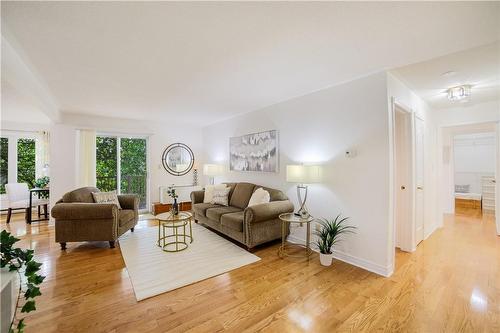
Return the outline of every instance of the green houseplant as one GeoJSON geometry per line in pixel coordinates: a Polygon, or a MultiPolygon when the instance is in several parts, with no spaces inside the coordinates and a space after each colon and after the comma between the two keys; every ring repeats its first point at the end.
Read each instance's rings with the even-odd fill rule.
{"type": "Polygon", "coordinates": [[[30,249],[24,250],[20,248],[14,247],[14,244],[20,240],[5,230],[2,230],[0,234],[1,248],[1,270],[17,271],[19,278],[19,291],[14,312],[13,319],[11,323],[9,332],[23,332],[25,327],[24,318],[18,319],[18,308],[22,314],[36,310],[35,297],[42,295],[39,288],[45,277],[38,273],[42,264],[35,261],[33,258],[34,251],[30,249]]]}
{"type": "Polygon", "coordinates": [[[356,227],[346,224],[348,217],[342,217],[340,213],[335,219],[329,219],[324,218],[317,220],[318,228],[315,234],[317,237],[316,244],[320,252],[320,261],[322,265],[326,266],[330,266],[333,258],[332,247],[340,241],[340,236],[344,234],[350,233],[354,233],[354,229],[356,229],[356,227]]]}

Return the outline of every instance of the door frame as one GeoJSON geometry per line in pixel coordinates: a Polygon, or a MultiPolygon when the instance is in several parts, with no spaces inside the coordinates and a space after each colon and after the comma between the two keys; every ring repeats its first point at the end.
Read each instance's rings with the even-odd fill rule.
{"type": "MultiPolygon", "coordinates": [[[[499,180],[500,174],[500,121],[486,121],[484,122],[475,122],[442,126],[441,125],[438,131],[440,144],[439,142],[438,150],[439,154],[443,153],[444,146],[443,141],[445,139],[445,135],[444,131],[446,130],[446,135],[451,135],[452,138],[457,133],[475,133],[489,131],[489,132],[493,131],[496,135],[496,141],[495,178],[496,182],[495,195],[496,196],[495,205],[496,234],[500,237],[500,184],[499,180]],[[486,129],[484,128],[491,125],[491,129],[486,129]],[[459,127],[464,127],[461,132],[459,127]],[[457,132],[453,132],[455,128],[457,132]],[[471,129],[467,129],[468,126],[471,129]]],[[[438,223],[441,228],[444,224],[444,216],[446,213],[446,206],[447,204],[444,199],[440,196],[438,208],[438,223]]],[[[439,173],[442,177],[444,168],[443,158],[438,159],[439,173]]],[[[448,190],[442,188],[443,184],[439,183],[440,191],[448,190]]],[[[451,172],[453,178],[455,168],[453,164],[451,172]]],[[[453,158],[452,154],[449,158],[453,158]]],[[[453,150],[453,144],[451,148],[453,150]]],[[[454,211],[454,205],[453,207],[453,213],[454,211]]]]}

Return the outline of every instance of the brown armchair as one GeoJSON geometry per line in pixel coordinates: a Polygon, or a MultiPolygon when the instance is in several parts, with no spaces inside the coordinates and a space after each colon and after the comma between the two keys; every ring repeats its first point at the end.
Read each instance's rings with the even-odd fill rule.
{"type": "Polygon", "coordinates": [[[108,241],[112,249],[116,240],[129,229],[133,232],[134,228],[138,221],[138,210],[139,200],[136,195],[117,195],[121,208],[120,210],[115,204],[99,204],[94,202],[92,192],[100,192],[96,187],[83,187],[67,193],[55,205],[52,209],[51,213],[55,220],[55,224],[56,242],[61,243],[61,249],[65,251],[67,242],[98,241],[108,241]]]}

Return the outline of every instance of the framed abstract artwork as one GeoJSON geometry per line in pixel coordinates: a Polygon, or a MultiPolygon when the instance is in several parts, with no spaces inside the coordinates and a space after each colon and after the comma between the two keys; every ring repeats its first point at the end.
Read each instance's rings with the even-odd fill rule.
{"type": "Polygon", "coordinates": [[[278,137],[278,130],[271,130],[268,131],[244,135],[242,136],[230,138],[230,171],[246,171],[269,172],[279,172],[278,137]]]}

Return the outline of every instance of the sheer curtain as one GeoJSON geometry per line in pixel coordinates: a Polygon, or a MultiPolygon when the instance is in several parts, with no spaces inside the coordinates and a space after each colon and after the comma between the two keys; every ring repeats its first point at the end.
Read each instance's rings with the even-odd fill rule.
{"type": "Polygon", "coordinates": [[[78,182],[80,187],[89,186],[96,186],[96,130],[79,130],[79,162],[78,166],[79,170],[78,175],[78,182]]]}
{"type": "Polygon", "coordinates": [[[44,177],[45,176],[49,176],[49,169],[50,161],[49,163],[50,149],[49,151],[50,143],[50,136],[49,132],[45,131],[39,131],[35,146],[36,148],[36,164],[35,168],[36,172],[36,178],[44,177]]]}

